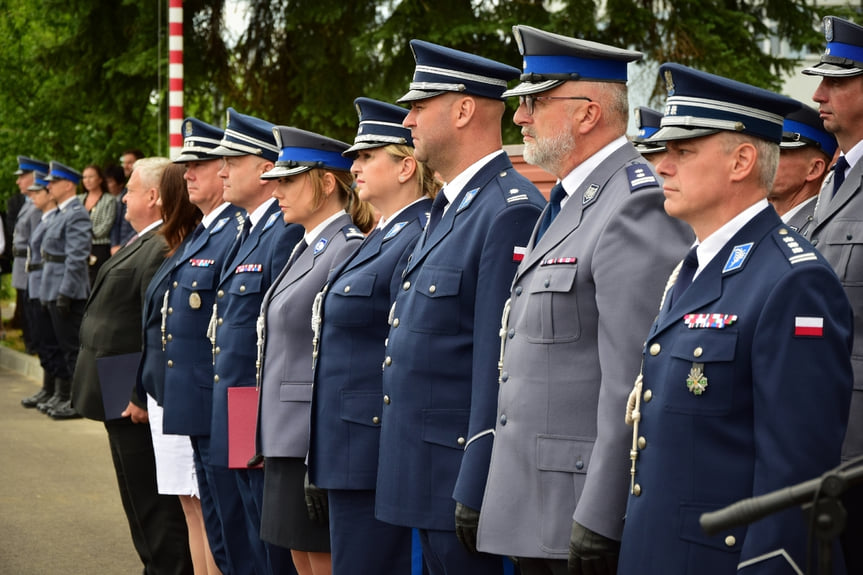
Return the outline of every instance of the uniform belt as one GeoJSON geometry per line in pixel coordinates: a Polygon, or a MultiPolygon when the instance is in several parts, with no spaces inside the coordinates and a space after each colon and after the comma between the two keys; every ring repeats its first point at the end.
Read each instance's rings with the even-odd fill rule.
{"type": "Polygon", "coordinates": [[[55,255],[43,252],[42,257],[43,261],[47,263],[65,263],[66,255],[55,255]]]}
{"type": "Polygon", "coordinates": [[[29,272],[38,271],[42,269],[42,264],[41,262],[39,263],[32,263],[27,265],[26,267],[26,271],[29,272]]]}
{"type": "Polygon", "coordinates": [[[13,256],[16,257],[25,257],[28,255],[28,251],[26,248],[20,249],[22,248],[13,248],[13,256]]]}

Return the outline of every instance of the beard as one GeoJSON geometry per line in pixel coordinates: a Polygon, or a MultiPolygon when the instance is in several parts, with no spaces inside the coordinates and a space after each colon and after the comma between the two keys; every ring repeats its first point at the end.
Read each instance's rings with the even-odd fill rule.
{"type": "Polygon", "coordinates": [[[563,159],[570,155],[575,148],[575,139],[569,131],[564,130],[550,137],[544,138],[537,138],[532,134],[528,134],[535,138],[534,142],[525,143],[524,152],[524,158],[527,163],[538,166],[550,173],[557,174],[559,165],[563,159]]]}

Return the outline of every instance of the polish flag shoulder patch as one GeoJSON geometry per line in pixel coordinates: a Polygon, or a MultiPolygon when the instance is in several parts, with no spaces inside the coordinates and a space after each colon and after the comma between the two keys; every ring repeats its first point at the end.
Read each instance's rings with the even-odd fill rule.
{"type": "Polygon", "coordinates": [[[513,254],[512,261],[515,262],[520,262],[524,259],[526,252],[526,247],[518,246],[514,246],[513,250],[513,254]]]}
{"type": "Polygon", "coordinates": [[[818,317],[796,316],[795,321],[794,336],[815,337],[823,337],[823,326],[824,322],[823,317],[818,317]]]}

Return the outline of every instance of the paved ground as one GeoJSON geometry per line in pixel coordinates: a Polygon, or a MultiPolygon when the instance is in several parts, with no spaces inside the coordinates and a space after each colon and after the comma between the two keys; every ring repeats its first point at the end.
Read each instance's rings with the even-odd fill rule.
{"type": "Polygon", "coordinates": [[[19,399],[38,391],[39,383],[16,372],[0,366],[0,575],[125,575],[140,574],[143,568],[132,545],[128,527],[120,500],[104,427],[101,423],[86,420],[54,421],[35,410],[23,409],[19,399]]]}

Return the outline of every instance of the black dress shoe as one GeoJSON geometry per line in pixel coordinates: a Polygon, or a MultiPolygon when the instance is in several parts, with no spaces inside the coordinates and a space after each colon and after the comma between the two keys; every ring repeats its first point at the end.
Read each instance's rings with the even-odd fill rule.
{"type": "Polygon", "coordinates": [[[66,401],[51,409],[48,414],[55,420],[63,420],[81,418],[81,415],[71,407],[70,401],[66,401]]]}
{"type": "Polygon", "coordinates": [[[53,395],[49,394],[44,388],[35,394],[21,400],[21,404],[26,408],[36,408],[39,403],[47,401],[53,395]]]}
{"type": "Polygon", "coordinates": [[[55,407],[61,402],[58,396],[55,394],[44,402],[40,402],[37,406],[38,411],[47,414],[55,407]]]}

